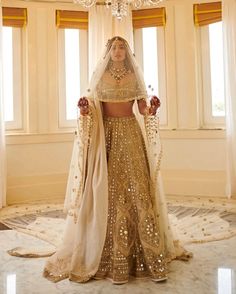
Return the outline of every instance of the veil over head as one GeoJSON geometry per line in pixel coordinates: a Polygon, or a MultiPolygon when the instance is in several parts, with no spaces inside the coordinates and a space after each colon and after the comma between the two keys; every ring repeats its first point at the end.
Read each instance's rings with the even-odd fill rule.
{"type": "MultiPolygon", "coordinates": [[[[90,109],[90,114],[87,116],[78,116],[78,121],[77,140],[75,140],[67,188],[64,209],[77,217],[79,208],[85,196],[86,187],[90,185],[87,179],[90,174],[94,185],[95,181],[94,174],[99,175],[98,183],[103,183],[103,188],[107,186],[107,167],[103,121],[103,117],[102,102],[119,102],[134,101],[133,107],[133,111],[140,126],[145,143],[148,157],[151,178],[153,182],[153,187],[156,187],[155,191],[159,196],[159,186],[156,185],[161,162],[162,150],[159,134],[159,119],[158,115],[150,116],[151,115],[144,116],[140,114],[138,107],[137,100],[143,99],[147,101],[148,97],[142,72],[126,40],[119,36],[115,36],[107,42],[104,52],[94,71],[85,95],[89,99],[90,109]],[[117,41],[121,41],[125,48],[125,58],[124,63],[127,73],[118,85],[114,79],[112,84],[108,79],[110,66],[112,66],[112,60],[111,56],[113,45],[117,41]],[[96,159],[99,164],[91,164],[91,159],[88,165],[88,157],[96,159]]],[[[104,199],[104,204],[108,201],[104,199]]]]}
{"type": "Polygon", "coordinates": [[[134,100],[145,99],[148,97],[142,71],[141,70],[133,54],[127,41],[121,37],[116,36],[108,40],[101,58],[97,64],[96,68],[93,73],[89,86],[86,91],[85,96],[91,99],[95,99],[100,101],[119,102],[129,101],[134,100]],[[111,54],[113,49],[114,43],[117,41],[121,41],[125,49],[125,59],[124,61],[125,75],[122,79],[119,85],[111,84],[106,78],[106,73],[109,73],[113,63],[112,62],[111,54]],[[104,90],[104,82],[107,86],[104,90]]]}
{"type": "Polygon", "coordinates": [[[174,241],[168,218],[165,196],[162,187],[162,182],[160,172],[160,166],[162,151],[159,135],[159,120],[158,115],[140,115],[137,100],[148,98],[142,73],[126,41],[120,37],[115,37],[108,41],[104,53],[95,70],[85,96],[89,99],[89,115],[83,116],[78,116],[78,129],[75,138],[69,174],[64,209],[68,213],[66,234],[62,245],[58,251],[52,256],[47,265],[47,271],[56,276],[59,270],[55,270],[55,265],[62,256],[68,263],[59,274],[63,276],[69,276],[74,280],[86,281],[95,274],[98,268],[106,236],[108,207],[108,175],[106,149],[105,134],[103,120],[102,101],[118,102],[133,101],[133,111],[141,129],[147,153],[153,202],[155,207],[155,216],[159,225],[160,233],[160,245],[168,261],[185,254],[183,248],[174,241]],[[121,40],[125,47],[126,52],[125,65],[128,72],[120,83],[109,84],[105,79],[110,66],[112,45],[117,40],[121,40]],[[101,92],[104,87],[105,91],[101,92]]]}
{"type": "MultiPolygon", "coordinates": [[[[44,269],[44,276],[55,282],[67,278],[79,282],[85,282],[95,276],[98,270],[106,238],[108,219],[108,203],[109,195],[107,159],[102,107],[103,98],[115,103],[118,98],[127,102],[125,88],[129,90],[130,100],[146,99],[147,95],[142,74],[126,41],[120,37],[115,37],[108,41],[104,54],[97,66],[90,83],[86,97],[90,98],[89,115],[83,116],[78,116],[78,128],[75,136],[64,206],[67,215],[64,235],[62,243],[53,255],[48,259],[44,269]],[[121,40],[125,46],[126,52],[125,66],[129,72],[124,77],[128,79],[118,85],[114,84],[110,87],[111,91],[107,97],[102,94],[100,86],[104,82],[104,78],[110,65],[112,45],[115,40],[121,40]],[[125,94],[121,95],[122,90],[125,94]]],[[[146,146],[150,177],[150,195],[153,201],[154,212],[153,216],[159,227],[159,236],[158,249],[163,255],[167,261],[176,258],[186,257],[188,253],[174,240],[168,219],[168,215],[160,172],[161,148],[159,134],[158,115],[144,116],[138,112],[137,102],[134,102],[134,114],[139,123],[146,146]]],[[[133,162],[140,159],[134,156],[133,162]]]]}

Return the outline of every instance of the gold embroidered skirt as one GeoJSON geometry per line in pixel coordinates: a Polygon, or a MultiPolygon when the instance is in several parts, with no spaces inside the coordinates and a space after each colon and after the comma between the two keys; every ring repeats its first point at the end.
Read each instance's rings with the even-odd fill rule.
{"type": "Polygon", "coordinates": [[[105,278],[111,279],[114,283],[126,283],[131,275],[139,278],[148,277],[154,280],[161,280],[166,279],[167,269],[160,238],[158,221],[155,216],[154,205],[151,193],[151,187],[147,155],[143,138],[139,125],[134,116],[118,118],[110,117],[104,117],[104,125],[108,167],[109,204],[108,211],[108,223],[105,243],[99,267],[97,272],[94,278],[100,279],[105,278]]]}

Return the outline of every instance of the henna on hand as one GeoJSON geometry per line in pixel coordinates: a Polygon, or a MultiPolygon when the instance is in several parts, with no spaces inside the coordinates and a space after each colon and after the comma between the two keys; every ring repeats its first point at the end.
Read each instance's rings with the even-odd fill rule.
{"type": "Polygon", "coordinates": [[[160,106],[161,104],[160,99],[156,96],[152,96],[151,100],[150,101],[150,106],[151,104],[149,111],[149,112],[151,115],[155,115],[157,111],[157,110],[160,106]]]}
{"type": "Polygon", "coordinates": [[[87,115],[89,112],[89,103],[87,98],[85,97],[81,97],[78,102],[77,105],[79,107],[81,115],[87,115]]]}

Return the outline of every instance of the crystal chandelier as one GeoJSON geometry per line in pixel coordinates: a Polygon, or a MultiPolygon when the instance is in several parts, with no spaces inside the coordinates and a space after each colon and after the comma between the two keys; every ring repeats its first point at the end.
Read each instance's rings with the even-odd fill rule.
{"type": "Polygon", "coordinates": [[[112,15],[116,17],[120,20],[128,14],[128,6],[132,4],[137,9],[143,6],[157,5],[159,3],[163,1],[164,0],[105,0],[105,2],[100,2],[96,0],[74,0],[74,4],[75,3],[79,4],[87,8],[89,8],[97,3],[98,4],[102,5],[103,4],[111,8],[112,15]]]}

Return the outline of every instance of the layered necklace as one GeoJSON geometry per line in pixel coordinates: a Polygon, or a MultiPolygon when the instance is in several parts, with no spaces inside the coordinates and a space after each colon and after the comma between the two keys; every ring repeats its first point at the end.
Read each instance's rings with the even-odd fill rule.
{"type": "Polygon", "coordinates": [[[117,83],[120,83],[121,79],[122,79],[129,73],[129,69],[128,71],[125,66],[121,68],[117,68],[112,65],[109,68],[110,75],[115,79],[117,83]]]}

